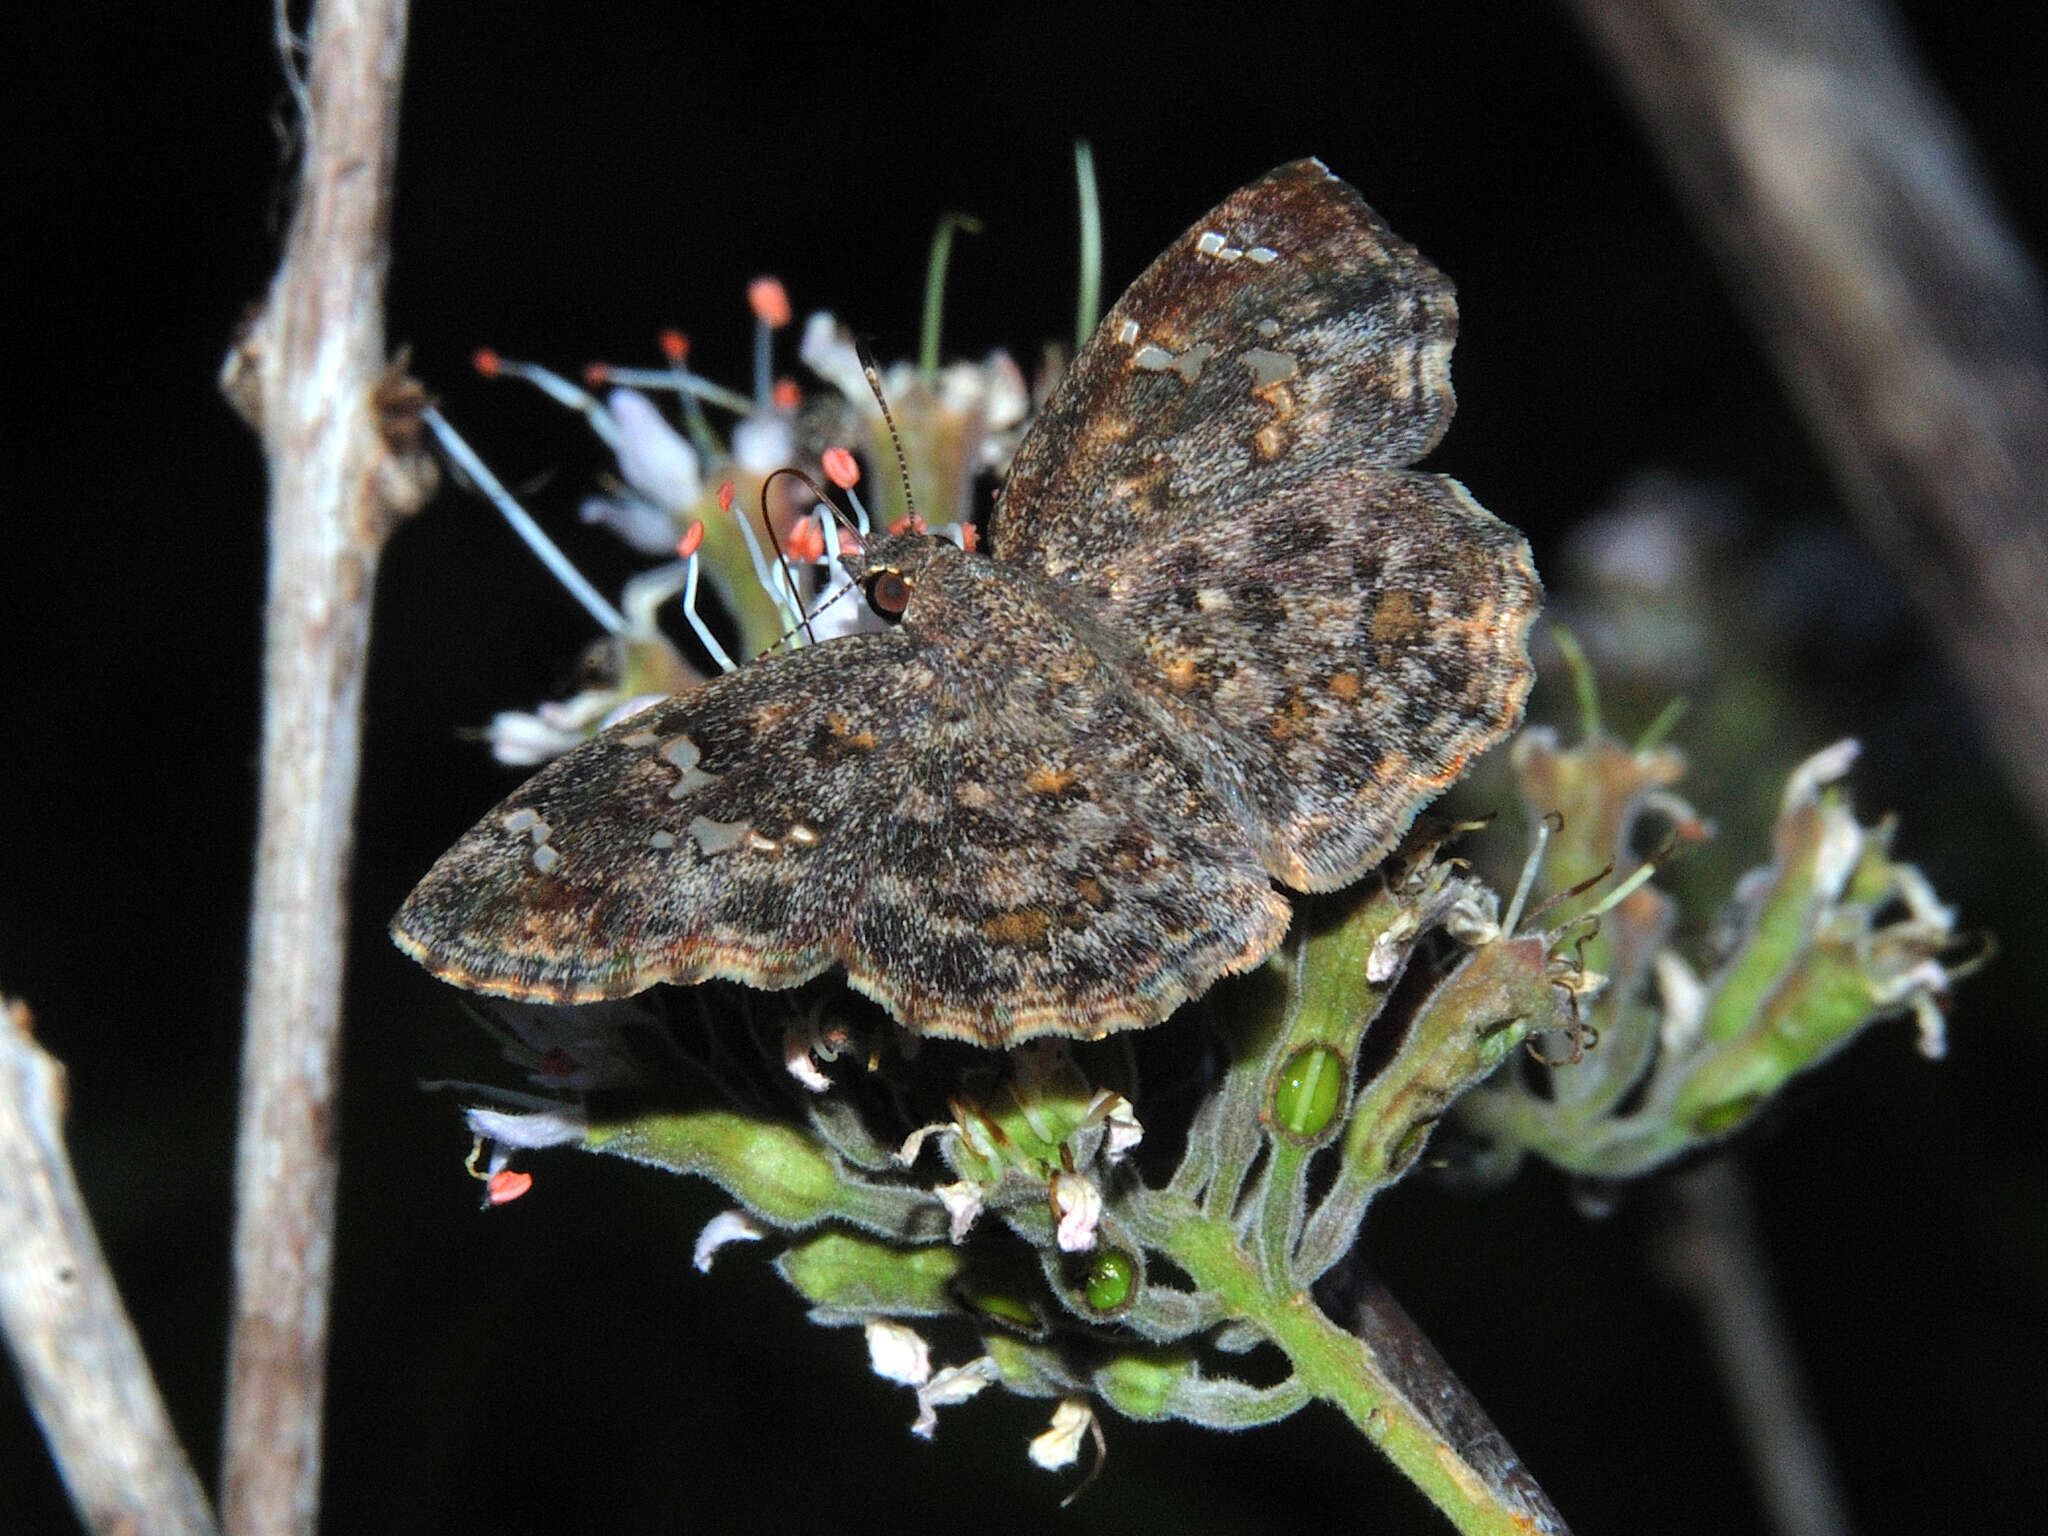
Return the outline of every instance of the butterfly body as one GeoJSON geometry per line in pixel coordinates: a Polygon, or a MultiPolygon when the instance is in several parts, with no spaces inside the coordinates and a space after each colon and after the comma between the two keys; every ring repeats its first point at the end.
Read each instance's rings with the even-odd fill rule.
{"type": "Polygon", "coordinates": [[[1290,904],[1274,886],[1327,890],[1356,879],[1383,856],[1420,807],[1516,722],[1531,678],[1524,642],[1541,594],[1523,541],[1448,479],[1407,469],[1449,420],[1450,286],[1320,166],[1303,161],[1236,193],[1158,260],[1103,321],[1020,450],[992,521],[988,558],[916,534],[877,538],[848,563],[892,628],[771,655],[628,720],[545,768],[445,854],[394,921],[397,942],[446,979],[477,990],[550,1001],[585,1001],[719,975],[771,988],[794,985],[834,965],[914,1030],[1003,1046],[1046,1033],[1084,1037],[1156,1023],[1221,976],[1257,965],[1283,938],[1290,904]]]}

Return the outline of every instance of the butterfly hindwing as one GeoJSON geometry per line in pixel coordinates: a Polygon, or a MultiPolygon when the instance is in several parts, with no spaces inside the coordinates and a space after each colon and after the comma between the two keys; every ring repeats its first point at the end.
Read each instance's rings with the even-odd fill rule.
{"type": "Polygon", "coordinates": [[[1250,816],[1249,831],[1272,873],[1295,890],[1328,890],[1357,879],[1389,850],[1420,808],[1463,773],[1466,762],[1512,729],[1534,677],[1525,643],[1542,595],[1525,542],[1445,476],[1360,468],[1329,475],[1181,539],[1149,543],[1104,563],[1087,585],[1118,630],[1135,636],[1149,666],[1132,674],[1173,707],[1192,737],[1208,742],[1250,816]]]}

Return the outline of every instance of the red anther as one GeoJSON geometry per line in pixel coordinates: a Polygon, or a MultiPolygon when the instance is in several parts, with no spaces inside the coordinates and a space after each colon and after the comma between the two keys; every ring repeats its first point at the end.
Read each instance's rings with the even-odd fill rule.
{"type": "Polygon", "coordinates": [[[728,479],[720,487],[717,494],[717,504],[722,512],[731,512],[735,495],[735,483],[728,479]]]}
{"type": "MultiPolygon", "coordinates": [[[[702,520],[693,520],[677,543],[676,550],[678,558],[687,559],[695,554],[702,542],[705,530],[702,520]]],[[[729,485],[721,491],[721,501],[723,502],[730,487],[729,485]]]]}
{"type": "Polygon", "coordinates": [[[821,463],[828,480],[841,490],[850,489],[859,482],[860,472],[858,462],[850,451],[841,446],[833,446],[826,449],[821,456],[821,463]]]}
{"type": "Polygon", "coordinates": [[[808,562],[822,559],[825,549],[824,538],[816,522],[808,517],[799,521],[792,526],[784,542],[788,554],[795,559],[808,562]]]}
{"type": "Polygon", "coordinates": [[[681,364],[686,360],[690,349],[689,337],[678,330],[672,328],[661,331],[659,339],[659,345],[665,357],[673,364],[681,364]]]}
{"type": "Polygon", "coordinates": [[[748,301],[756,317],[771,329],[780,329],[791,323],[792,311],[786,290],[780,280],[771,276],[763,276],[751,281],[748,290],[748,301]]]}
{"type": "Polygon", "coordinates": [[[612,365],[601,362],[594,362],[586,365],[582,371],[583,382],[592,387],[600,387],[609,382],[613,371],[612,365]]]}
{"type": "Polygon", "coordinates": [[[785,412],[795,410],[802,400],[801,387],[791,378],[782,378],[775,382],[771,396],[772,402],[776,408],[785,412]]]}
{"type": "Polygon", "coordinates": [[[531,1189],[534,1181],[530,1173],[505,1169],[492,1175],[488,1182],[487,1191],[488,1203],[493,1206],[506,1204],[523,1196],[531,1189]]]}
{"type": "Polygon", "coordinates": [[[473,353],[472,361],[473,367],[478,374],[486,378],[494,378],[498,376],[502,363],[501,355],[492,348],[480,348],[473,353]]]}
{"type": "Polygon", "coordinates": [[[905,515],[887,526],[887,532],[892,535],[899,535],[913,531],[913,527],[916,520],[910,515],[905,515]]]}
{"type": "Polygon", "coordinates": [[[979,536],[977,526],[971,522],[963,522],[961,526],[961,546],[967,552],[975,552],[978,547],[979,536]]]}

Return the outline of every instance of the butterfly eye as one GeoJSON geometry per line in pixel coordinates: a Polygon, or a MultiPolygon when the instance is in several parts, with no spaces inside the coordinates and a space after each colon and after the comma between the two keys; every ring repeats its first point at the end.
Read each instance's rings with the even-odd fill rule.
{"type": "Polygon", "coordinates": [[[875,574],[867,584],[866,595],[870,608],[884,620],[893,623],[901,619],[910,598],[910,583],[896,570],[884,570],[875,574]]]}

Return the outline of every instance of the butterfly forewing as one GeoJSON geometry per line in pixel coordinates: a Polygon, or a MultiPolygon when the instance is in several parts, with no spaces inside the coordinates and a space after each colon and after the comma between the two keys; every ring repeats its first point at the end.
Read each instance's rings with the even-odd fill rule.
{"type": "Polygon", "coordinates": [[[799,983],[841,958],[852,904],[884,832],[874,766],[884,743],[918,735],[925,668],[914,636],[895,630],[772,655],[627,720],[544,768],[460,840],[411,894],[392,925],[398,944],[444,978],[477,991],[565,1003],[629,995],[660,981],[723,976],[772,987],[799,983]]]}
{"type": "Polygon", "coordinates": [[[1406,466],[1433,447],[1451,419],[1449,356],[1457,325],[1451,283],[1381,222],[1354,189],[1313,160],[1282,167],[1232,195],[1178,240],[1123,294],[1065,374],[1018,452],[990,525],[994,555],[1056,576],[1079,572],[1129,546],[1195,532],[1278,487],[1355,465],[1406,466]]]}
{"type": "Polygon", "coordinates": [[[1156,1022],[1225,973],[1251,967],[1280,941],[1289,911],[1192,749],[1161,733],[1114,666],[1065,629],[1055,611],[1039,611],[1002,659],[983,644],[991,605],[1032,606],[1032,584],[1015,587],[993,566],[957,553],[926,570],[904,627],[766,659],[623,723],[541,772],[442,858],[394,924],[400,943],[447,979],[478,990],[553,1001],[584,1001],[712,975],[786,987],[843,962],[849,980],[918,1031],[1000,1045],[1048,1033],[1087,1037],[1156,1022]]]}

